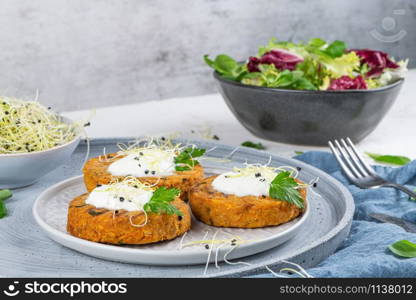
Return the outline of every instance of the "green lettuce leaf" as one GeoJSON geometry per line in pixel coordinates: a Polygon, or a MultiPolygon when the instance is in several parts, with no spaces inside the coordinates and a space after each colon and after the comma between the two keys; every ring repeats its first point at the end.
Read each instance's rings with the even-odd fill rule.
{"type": "Polygon", "coordinates": [[[241,64],[229,56],[224,54],[220,54],[214,59],[216,60],[211,60],[206,54],[204,57],[204,61],[211,67],[221,75],[225,78],[232,80],[239,80],[241,76],[247,72],[244,64],[241,64]]]}

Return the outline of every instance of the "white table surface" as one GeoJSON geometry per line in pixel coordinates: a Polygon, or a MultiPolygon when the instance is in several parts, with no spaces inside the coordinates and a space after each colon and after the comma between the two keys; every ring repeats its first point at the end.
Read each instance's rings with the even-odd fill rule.
{"type": "MultiPolygon", "coordinates": [[[[91,126],[87,128],[88,137],[112,137],[137,136],[179,134],[185,137],[193,137],[198,140],[214,134],[218,136],[221,143],[237,146],[247,140],[255,142],[260,142],[267,147],[267,151],[284,156],[294,156],[294,151],[319,150],[329,151],[327,147],[312,147],[278,143],[263,140],[254,136],[242,126],[232,114],[219,93],[194,97],[176,98],[160,101],[152,101],[129,105],[124,105],[94,109],[95,113],[91,119],[91,126]]],[[[395,104],[375,130],[359,144],[359,148],[364,151],[386,154],[406,155],[412,159],[416,158],[416,94],[415,90],[416,76],[416,70],[410,70],[401,92],[395,104]]],[[[73,120],[84,120],[89,118],[92,110],[86,110],[62,113],[73,120]]]]}

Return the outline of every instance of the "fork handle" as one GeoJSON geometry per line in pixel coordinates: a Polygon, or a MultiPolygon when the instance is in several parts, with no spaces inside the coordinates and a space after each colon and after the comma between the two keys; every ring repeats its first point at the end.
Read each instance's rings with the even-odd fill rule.
{"type": "Polygon", "coordinates": [[[405,187],[405,186],[393,183],[388,183],[390,182],[382,184],[383,187],[391,187],[400,190],[405,193],[409,195],[411,197],[416,199],[416,192],[413,191],[405,187]]]}

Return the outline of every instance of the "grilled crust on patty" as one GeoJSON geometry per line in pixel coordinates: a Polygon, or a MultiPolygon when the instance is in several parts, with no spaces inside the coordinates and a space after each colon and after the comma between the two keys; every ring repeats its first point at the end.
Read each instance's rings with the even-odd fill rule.
{"type": "Polygon", "coordinates": [[[146,225],[139,227],[132,226],[130,222],[130,217],[132,223],[140,225],[144,223],[146,218],[144,213],[140,211],[110,210],[100,208],[84,203],[89,194],[84,194],[72,200],[69,205],[67,224],[67,231],[74,236],[91,241],[112,244],[132,244],[136,245],[153,243],[173,239],[181,235],[190,229],[191,225],[191,214],[188,205],[178,198],[171,203],[175,206],[182,212],[183,216],[163,214],[148,213],[148,219],[146,225]]]}
{"type": "MultiPolygon", "coordinates": [[[[91,192],[97,185],[102,184],[100,185],[109,184],[114,179],[121,179],[125,177],[111,175],[107,170],[110,164],[125,156],[115,156],[118,154],[114,153],[112,154],[107,154],[106,157],[98,157],[88,160],[83,169],[84,178],[84,182],[88,192],[91,192]]],[[[178,171],[173,175],[162,177],[137,177],[141,182],[151,184],[157,184],[157,186],[174,187],[180,189],[182,192],[181,197],[186,196],[191,187],[204,178],[204,171],[201,165],[196,165],[192,170],[186,171],[178,171]]]]}
{"type": "MultiPolygon", "coordinates": [[[[227,195],[217,191],[212,186],[212,182],[219,175],[215,175],[205,179],[191,189],[188,196],[190,206],[195,217],[204,223],[214,226],[223,227],[250,228],[256,228],[277,225],[288,222],[299,216],[303,211],[296,206],[285,201],[275,199],[268,197],[247,196],[239,197],[235,195],[227,195]]],[[[301,188],[300,193],[306,204],[306,190],[301,188]]]]}

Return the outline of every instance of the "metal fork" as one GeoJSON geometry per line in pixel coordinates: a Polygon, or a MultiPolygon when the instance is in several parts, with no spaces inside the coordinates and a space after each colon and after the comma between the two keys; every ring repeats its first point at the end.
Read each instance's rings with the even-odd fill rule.
{"type": "Polygon", "coordinates": [[[341,138],[340,142],[336,139],[333,142],[329,141],[328,144],[346,176],[352,183],[361,188],[366,189],[382,187],[390,187],[398,189],[416,199],[416,193],[401,185],[387,181],[376,174],[373,168],[367,163],[365,161],[352,142],[349,137],[345,140],[341,138]]]}

